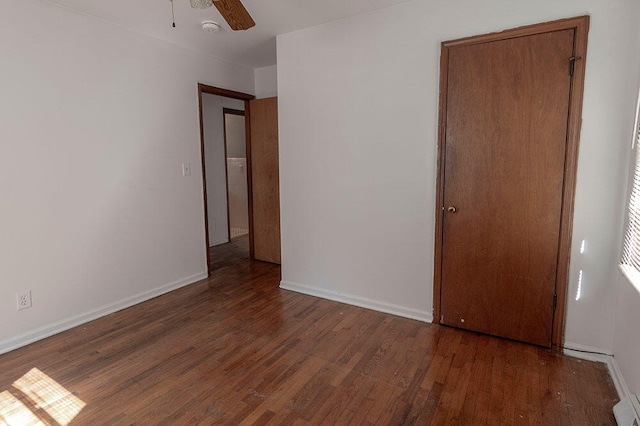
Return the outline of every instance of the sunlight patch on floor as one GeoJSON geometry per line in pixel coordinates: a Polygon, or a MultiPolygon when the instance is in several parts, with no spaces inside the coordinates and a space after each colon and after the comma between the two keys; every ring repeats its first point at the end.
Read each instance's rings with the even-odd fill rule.
{"type": "Polygon", "coordinates": [[[0,393],[0,425],[16,426],[29,425],[45,425],[40,419],[31,412],[31,410],[20,401],[9,391],[4,391],[0,393]]]}
{"type": "Polygon", "coordinates": [[[65,426],[69,425],[85,406],[85,403],[62,386],[37,368],[33,368],[13,383],[13,389],[3,391],[0,395],[0,425],[45,425],[42,419],[48,416],[55,421],[58,425],[65,426]],[[34,405],[32,409],[28,407],[25,403],[34,405]]]}

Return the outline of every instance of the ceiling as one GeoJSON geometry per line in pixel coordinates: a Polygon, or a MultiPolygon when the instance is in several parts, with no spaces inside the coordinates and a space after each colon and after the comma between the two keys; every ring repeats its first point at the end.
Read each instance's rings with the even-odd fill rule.
{"type": "Polygon", "coordinates": [[[214,7],[206,9],[191,9],[189,0],[174,0],[176,28],[172,28],[171,2],[167,0],[44,0],[50,3],[57,5],[116,24],[137,32],[191,49],[216,56],[232,62],[253,68],[276,64],[276,49],[275,36],[339,19],[406,2],[411,0],[243,0],[243,3],[256,22],[256,26],[246,31],[232,31],[214,7]],[[220,24],[222,29],[214,34],[203,31],[200,24],[202,20],[212,20],[220,24]]]}

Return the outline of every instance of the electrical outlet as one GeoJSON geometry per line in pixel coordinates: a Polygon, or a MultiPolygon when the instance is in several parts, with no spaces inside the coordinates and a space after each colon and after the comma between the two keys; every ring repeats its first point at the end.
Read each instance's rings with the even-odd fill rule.
{"type": "Polygon", "coordinates": [[[191,174],[191,164],[189,163],[182,163],[182,173],[184,177],[190,176],[191,174]]]}
{"type": "Polygon", "coordinates": [[[32,302],[30,289],[22,292],[16,293],[17,305],[17,310],[21,310],[31,308],[32,306],[32,302]]]}

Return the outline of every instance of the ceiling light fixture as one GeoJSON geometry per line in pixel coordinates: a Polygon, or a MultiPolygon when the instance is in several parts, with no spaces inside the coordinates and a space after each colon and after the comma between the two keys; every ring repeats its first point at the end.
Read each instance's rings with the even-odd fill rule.
{"type": "Polygon", "coordinates": [[[201,22],[202,28],[204,30],[210,32],[216,32],[220,30],[220,25],[217,23],[213,21],[207,20],[201,22]]]}

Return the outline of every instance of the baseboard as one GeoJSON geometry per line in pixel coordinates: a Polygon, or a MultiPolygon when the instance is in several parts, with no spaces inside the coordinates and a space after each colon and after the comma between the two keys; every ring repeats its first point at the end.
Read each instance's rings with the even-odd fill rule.
{"type": "Polygon", "coordinates": [[[430,323],[433,322],[433,317],[431,312],[406,307],[347,294],[290,282],[282,280],[280,284],[280,288],[287,290],[331,300],[347,304],[404,317],[430,323]]]}
{"type": "Polygon", "coordinates": [[[608,359],[612,356],[611,352],[603,349],[573,343],[569,342],[565,342],[563,349],[564,354],[574,357],[591,361],[606,363],[608,359]]]}
{"type": "Polygon", "coordinates": [[[27,332],[18,336],[0,341],[0,355],[35,342],[91,321],[151,299],[182,287],[189,285],[208,277],[207,272],[201,272],[154,289],[125,298],[118,301],[101,307],[27,332]]]}
{"type": "Polygon", "coordinates": [[[611,377],[617,392],[621,400],[628,397],[630,398],[632,395],[627,385],[616,361],[614,356],[610,356],[607,362],[607,366],[611,377]]]}
{"type": "Polygon", "coordinates": [[[213,247],[219,245],[224,244],[229,242],[229,239],[225,238],[221,239],[215,240],[209,242],[209,247],[213,247]]]}

